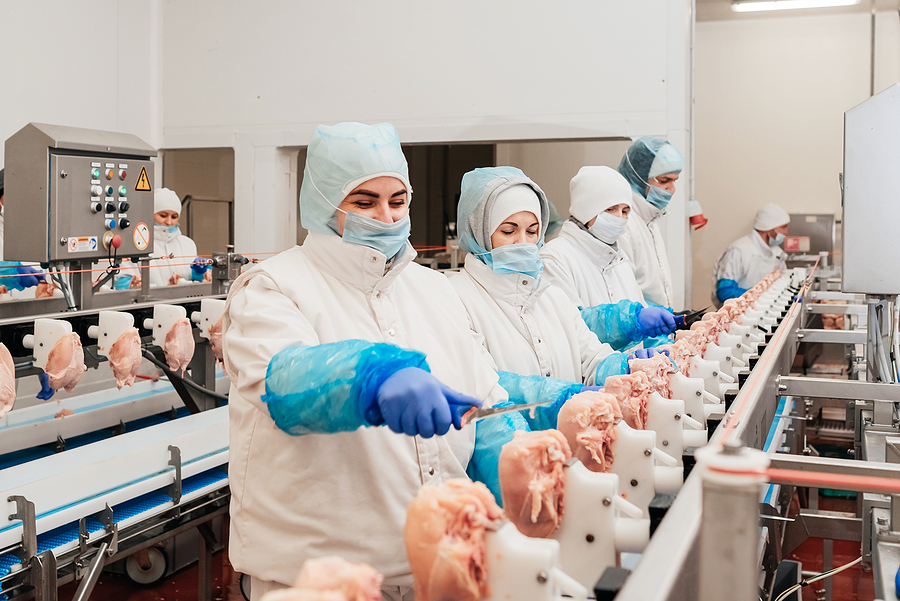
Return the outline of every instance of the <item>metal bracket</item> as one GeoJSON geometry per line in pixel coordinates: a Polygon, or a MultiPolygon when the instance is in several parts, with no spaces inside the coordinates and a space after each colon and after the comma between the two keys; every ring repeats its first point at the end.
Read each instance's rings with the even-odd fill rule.
{"type": "Polygon", "coordinates": [[[23,560],[27,561],[36,555],[37,548],[36,539],[36,524],[34,503],[19,495],[11,495],[7,500],[16,504],[16,512],[10,515],[8,519],[13,520],[17,519],[23,521],[23,533],[22,538],[24,555],[23,560]]]}
{"type": "Polygon", "coordinates": [[[66,441],[61,435],[57,435],[57,437],[54,449],[56,453],[64,452],[66,449],[66,441]]]}
{"type": "Polygon", "coordinates": [[[48,550],[38,555],[33,556],[29,564],[29,568],[31,584],[34,588],[34,597],[35,601],[57,601],[57,564],[56,559],[52,551],[48,550]]]}
{"type": "Polygon", "coordinates": [[[177,446],[169,445],[168,448],[171,454],[168,465],[175,467],[175,478],[172,484],[168,485],[165,490],[165,493],[172,498],[173,503],[176,507],[180,503],[182,494],[182,467],[180,450],[177,446]]]}
{"type": "Polygon", "coordinates": [[[76,579],[82,579],[84,571],[84,561],[90,549],[87,544],[90,536],[86,528],[86,519],[93,519],[102,524],[106,533],[111,534],[110,539],[107,543],[107,553],[110,557],[117,552],[118,544],[118,531],[113,512],[108,503],[104,509],[90,516],[82,517],[79,521],[79,556],[76,562],[76,579]]]}

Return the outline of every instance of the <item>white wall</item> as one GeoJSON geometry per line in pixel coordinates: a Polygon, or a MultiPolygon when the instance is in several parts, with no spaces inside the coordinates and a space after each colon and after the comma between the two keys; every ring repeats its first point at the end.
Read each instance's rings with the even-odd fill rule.
{"type": "MultiPolygon", "coordinates": [[[[695,118],[695,191],[711,223],[693,234],[694,252],[693,303],[699,307],[709,303],[712,289],[712,270],[718,257],[732,241],[750,231],[757,208],[768,202],[778,203],[790,212],[841,213],[838,174],[842,169],[843,143],[843,112],[869,97],[870,65],[870,15],[863,13],[837,15],[769,18],[700,22],[696,26],[695,118]]],[[[896,11],[877,13],[875,93],[900,80],[900,25],[896,11]]]]}
{"type": "MultiPolygon", "coordinates": [[[[575,0],[564,3],[524,3],[514,0],[442,2],[399,0],[391,4],[348,1],[298,2],[294,0],[189,2],[169,0],[164,3],[163,38],[164,148],[235,147],[236,247],[245,252],[263,252],[284,249],[296,239],[294,220],[282,218],[296,210],[296,191],[292,187],[290,156],[285,150],[305,145],[317,124],[351,120],[367,122],[390,121],[397,127],[404,142],[491,141],[604,138],[653,134],[667,136],[683,147],[687,143],[690,69],[691,0],[575,0]]],[[[684,255],[686,242],[683,213],[673,215],[669,241],[672,256],[684,255]]]]}
{"type": "MultiPolygon", "coordinates": [[[[29,1],[3,2],[0,6],[0,66],[3,100],[0,116],[0,140],[5,140],[29,122],[38,122],[133,133],[155,147],[161,143],[159,56],[159,6],[156,0],[35,0],[29,1]]],[[[5,150],[0,144],[0,167],[4,161],[5,150]]]]}

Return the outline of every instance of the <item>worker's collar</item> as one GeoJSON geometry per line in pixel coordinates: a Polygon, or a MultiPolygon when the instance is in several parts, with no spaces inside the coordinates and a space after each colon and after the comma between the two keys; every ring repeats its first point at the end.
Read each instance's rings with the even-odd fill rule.
{"type": "Polygon", "coordinates": [[[570,220],[563,224],[559,237],[569,239],[571,243],[588,256],[590,262],[596,265],[601,269],[605,269],[621,261],[622,257],[617,244],[610,245],[598,239],[577,223],[570,220]]]}
{"type": "Polygon", "coordinates": [[[468,254],[465,259],[465,270],[495,300],[504,302],[517,307],[530,308],[550,285],[543,277],[536,278],[520,273],[495,273],[491,267],[483,263],[472,254],[468,254]]]}
{"type": "Polygon", "coordinates": [[[647,201],[645,197],[635,192],[632,192],[633,196],[632,209],[632,216],[628,217],[633,219],[635,212],[648,225],[653,221],[667,214],[667,210],[657,208],[647,201]]]}
{"type": "Polygon", "coordinates": [[[763,255],[770,255],[776,258],[781,258],[786,257],[786,252],[779,246],[770,246],[767,241],[763,238],[757,230],[753,230],[751,236],[754,241],[754,245],[758,248],[763,255]]]}
{"type": "Polygon", "coordinates": [[[373,289],[384,290],[390,286],[399,274],[416,256],[416,252],[408,242],[388,265],[388,259],[384,254],[368,247],[346,242],[336,235],[310,232],[303,245],[317,265],[324,271],[338,279],[370,293],[373,289]]]}

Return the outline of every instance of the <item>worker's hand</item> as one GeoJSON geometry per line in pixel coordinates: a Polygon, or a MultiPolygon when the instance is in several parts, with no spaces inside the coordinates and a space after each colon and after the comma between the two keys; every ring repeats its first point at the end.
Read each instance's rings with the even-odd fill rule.
{"type": "Polygon", "coordinates": [[[38,399],[45,400],[49,400],[55,394],[55,390],[49,386],[49,378],[46,373],[42,373],[38,376],[42,387],[41,391],[38,392],[36,396],[38,399]]]}
{"type": "Polygon", "coordinates": [[[676,324],[674,317],[668,310],[658,307],[643,307],[638,314],[638,322],[641,329],[645,336],[664,336],[669,334],[675,330],[676,324]]]}
{"type": "Polygon", "coordinates": [[[181,274],[177,273],[178,272],[173,272],[170,276],[169,280],[168,281],[168,285],[177,285],[178,281],[182,278],[181,274]]]}
{"type": "Polygon", "coordinates": [[[387,426],[394,432],[426,438],[447,433],[452,425],[461,429],[461,416],[472,407],[480,407],[482,403],[476,399],[452,390],[427,371],[412,366],[400,370],[389,377],[382,383],[376,394],[376,401],[387,426]]]}
{"type": "Polygon", "coordinates": [[[133,276],[130,282],[130,288],[134,289],[142,287],[141,286],[142,281],[141,276],[141,274],[137,274],[133,276]]]}
{"type": "Polygon", "coordinates": [[[210,271],[206,271],[203,276],[203,282],[207,283],[212,282],[212,272],[210,271]]]}
{"type": "Polygon", "coordinates": [[[30,266],[21,265],[16,267],[16,270],[21,276],[12,279],[16,280],[21,288],[25,288],[37,286],[40,281],[45,281],[41,271],[30,266]]]}

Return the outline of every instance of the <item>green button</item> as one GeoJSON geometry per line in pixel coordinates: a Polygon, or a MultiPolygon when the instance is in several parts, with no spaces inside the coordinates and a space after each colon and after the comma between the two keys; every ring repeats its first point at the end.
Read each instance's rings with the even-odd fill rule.
{"type": "Polygon", "coordinates": [[[120,196],[124,196],[127,194],[127,190],[126,187],[122,186],[120,186],[119,190],[119,194],[120,196]]]}
{"type": "Polygon", "coordinates": [[[98,179],[100,176],[100,171],[98,168],[94,168],[92,171],[92,178],[94,179],[98,179]]]}

